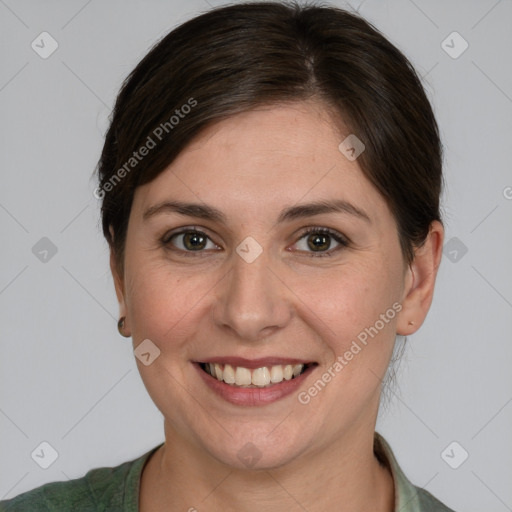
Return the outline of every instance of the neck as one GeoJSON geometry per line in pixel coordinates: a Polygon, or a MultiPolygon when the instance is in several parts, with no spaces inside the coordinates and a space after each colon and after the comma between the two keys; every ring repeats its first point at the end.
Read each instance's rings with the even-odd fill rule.
{"type": "MultiPolygon", "coordinates": [[[[172,506],[186,510],[216,510],[253,512],[268,511],[301,511],[318,512],[331,509],[343,512],[353,512],[371,510],[378,512],[392,512],[394,508],[394,488],[391,473],[379,463],[373,452],[373,430],[363,432],[353,431],[341,437],[335,445],[330,445],[298,458],[291,463],[279,468],[270,470],[244,470],[234,469],[204,454],[203,450],[183,439],[165,422],[166,442],[153,456],[143,474],[143,487],[150,488],[152,504],[168,509],[172,506]]],[[[158,506],[143,506],[144,499],[141,503],[141,510],[157,510],[158,506]]]]}

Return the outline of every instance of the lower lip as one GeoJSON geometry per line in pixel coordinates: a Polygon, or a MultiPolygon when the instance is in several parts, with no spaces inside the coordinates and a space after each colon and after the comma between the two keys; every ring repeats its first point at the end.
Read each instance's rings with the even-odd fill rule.
{"type": "Polygon", "coordinates": [[[314,369],[316,365],[309,367],[299,376],[287,381],[286,380],[268,387],[255,388],[233,386],[220,381],[204,371],[197,362],[194,365],[207,386],[218,395],[232,404],[244,406],[256,406],[269,404],[285,397],[295,392],[299,388],[306,378],[314,369]]]}

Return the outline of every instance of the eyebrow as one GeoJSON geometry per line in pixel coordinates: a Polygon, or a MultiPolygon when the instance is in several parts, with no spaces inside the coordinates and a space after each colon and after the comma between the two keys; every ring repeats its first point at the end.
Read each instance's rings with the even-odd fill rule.
{"type": "MultiPolygon", "coordinates": [[[[278,224],[321,214],[338,213],[348,214],[359,218],[371,224],[371,220],[368,214],[363,210],[344,200],[334,200],[324,200],[292,206],[285,209],[281,212],[277,221],[278,224]]],[[[205,204],[181,202],[182,201],[166,201],[150,207],[143,213],[143,220],[145,221],[159,214],[166,213],[177,213],[181,215],[194,217],[217,222],[223,224],[227,224],[227,218],[223,212],[214,207],[205,204]]]]}

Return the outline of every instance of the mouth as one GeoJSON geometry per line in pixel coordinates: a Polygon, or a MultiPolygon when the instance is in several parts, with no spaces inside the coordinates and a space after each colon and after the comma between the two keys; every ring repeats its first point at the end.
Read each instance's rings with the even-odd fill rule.
{"type": "Polygon", "coordinates": [[[265,365],[259,362],[246,362],[245,366],[219,362],[199,362],[197,363],[201,370],[217,380],[235,388],[269,388],[280,384],[287,381],[291,381],[298,378],[318,363],[313,362],[306,362],[286,361],[282,364],[271,364],[271,361],[265,365]]]}

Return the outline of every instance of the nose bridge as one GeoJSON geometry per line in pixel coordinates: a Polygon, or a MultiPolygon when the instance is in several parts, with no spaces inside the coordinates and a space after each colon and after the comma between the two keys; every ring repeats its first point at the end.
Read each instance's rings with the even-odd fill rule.
{"type": "Polygon", "coordinates": [[[240,339],[255,341],[284,325],[289,317],[289,306],[283,293],[282,285],[271,270],[272,260],[269,253],[253,239],[247,238],[237,247],[236,252],[232,254],[231,270],[215,306],[214,320],[218,325],[231,328],[240,339]]]}

